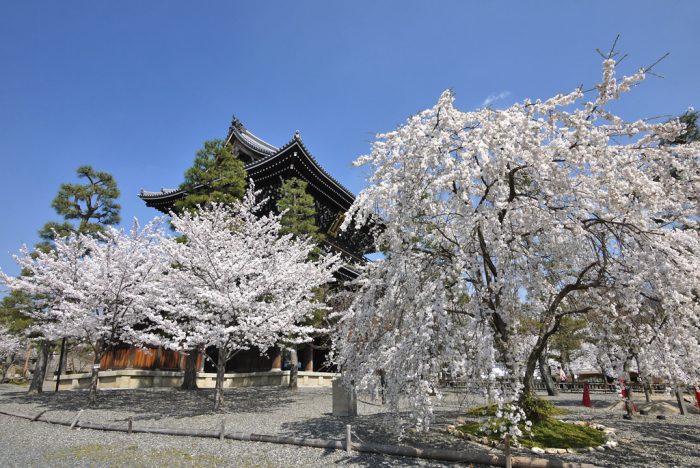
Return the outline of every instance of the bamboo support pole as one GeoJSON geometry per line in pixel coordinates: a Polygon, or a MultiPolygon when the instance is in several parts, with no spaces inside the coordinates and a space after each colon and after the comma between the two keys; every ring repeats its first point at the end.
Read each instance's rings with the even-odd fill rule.
{"type": "Polygon", "coordinates": [[[83,411],[83,409],[80,409],[74,418],[70,425],[70,429],[73,429],[76,425],[83,411]]]}

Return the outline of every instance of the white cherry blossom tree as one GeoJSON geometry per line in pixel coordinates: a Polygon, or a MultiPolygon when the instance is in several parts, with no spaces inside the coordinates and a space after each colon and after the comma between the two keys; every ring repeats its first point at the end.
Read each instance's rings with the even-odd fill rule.
{"type": "Polygon", "coordinates": [[[179,345],[186,349],[212,346],[217,348],[215,410],[222,409],[224,377],[226,362],[239,351],[254,347],[263,352],[283,338],[300,342],[310,341],[314,328],[302,325],[303,321],[324,304],[315,303],[313,289],[333,281],[333,273],[340,265],[338,255],[322,256],[318,261],[308,261],[315,244],[308,239],[280,235],[280,216],[272,214],[260,216],[252,187],[241,202],[228,206],[216,204],[178,215],[172,214],[172,224],[185,240],[166,242],[173,267],[167,278],[174,298],[168,317],[180,327],[179,345]]]}
{"type": "Polygon", "coordinates": [[[22,341],[18,336],[9,332],[7,328],[0,326],[0,384],[4,381],[7,369],[11,364],[14,357],[22,348],[22,341]]]}
{"type": "Polygon", "coordinates": [[[26,312],[34,319],[36,331],[48,339],[67,337],[83,341],[92,347],[95,357],[89,394],[89,404],[96,404],[99,365],[102,355],[113,346],[122,343],[160,345],[162,341],[158,326],[162,324],[159,312],[165,307],[164,274],[169,266],[162,247],[163,230],[157,220],[140,229],[136,221],[129,233],[109,227],[97,237],[79,235],[56,239],[54,250],[30,255],[26,248],[16,259],[19,266],[28,274],[17,277],[2,276],[3,281],[12,289],[20,290],[33,297],[33,307],[26,312]]]}
{"type": "Polygon", "coordinates": [[[584,316],[596,310],[610,320],[619,320],[612,304],[624,303],[629,310],[641,310],[652,296],[669,316],[688,315],[682,320],[698,323],[698,194],[700,190],[699,145],[669,145],[686,128],[677,119],[663,124],[642,120],[628,122],[611,112],[609,105],[644,80],[647,68],[618,80],[614,58],[604,59],[602,80],[590,94],[580,89],[544,100],[524,101],[503,110],[487,109],[465,112],[455,109],[451,91],[444,92],[434,107],[414,115],[395,131],[379,135],[370,154],[357,160],[356,165],[369,166],[372,176],[345,218],[362,226],[378,216],[384,222],[376,237],[377,249],[385,252],[385,259],[370,265],[358,285],[360,290],[349,312],[341,319],[336,347],[345,378],[366,389],[379,391],[378,373],[383,372],[387,398],[397,408],[399,396],[409,395],[418,425],[426,426],[431,418],[431,401],[441,372],[480,378],[500,367],[506,375],[501,397],[507,401],[529,391],[539,356],[565,315],[584,316]]]}

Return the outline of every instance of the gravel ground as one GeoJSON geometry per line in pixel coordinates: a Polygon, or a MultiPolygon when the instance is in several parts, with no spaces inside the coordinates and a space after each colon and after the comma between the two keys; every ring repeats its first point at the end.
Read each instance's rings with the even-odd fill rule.
{"type": "MultiPolygon", "coordinates": [[[[345,424],[352,424],[357,437],[362,441],[423,447],[439,447],[482,453],[488,451],[483,446],[447,435],[444,429],[459,417],[459,407],[480,403],[478,398],[464,399],[456,393],[444,400],[436,414],[436,423],[429,434],[398,433],[396,421],[383,414],[381,406],[373,402],[359,402],[359,416],[351,420],[331,416],[331,390],[326,388],[301,388],[296,394],[279,387],[229,389],[226,394],[225,413],[212,413],[213,395],[211,391],[186,392],[174,389],[106,391],[100,392],[98,409],[85,409],[80,421],[125,425],[128,417],[133,417],[135,427],[179,428],[217,430],[224,418],[227,430],[299,437],[344,439],[345,424]]],[[[346,454],[340,451],[283,445],[142,434],[129,434],[82,429],[71,431],[66,427],[0,415],[0,466],[289,466],[325,467],[333,464],[351,466],[452,466],[447,464],[372,454],[346,454]]],[[[551,400],[572,412],[566,418],[591,420],[617,429],[619,445],[616,449],[598,453],[560,456],[565,460],[591,463],[601,466],[700,466],[700,415],[670,416],[662,421],[648,415],[628,422],[622,418],[622,411],[607,409],[616,399],[611,395],[593,394],[594,407],[590,409],[580,406],[580,394],[565,394],[551,400]]],[[[87,394],[81,391],[27,396],[24,388],[0,384],[0,409],[30,415],[48,409],[44,416],[50,420],[70,421],[79,409],[85,408],[87,394]]]]}
{"type": "MultiPolygon", "coordinates": [[[[657,420],[655,414],[644,416],[637,416],[631,421],[623,419],[624,411],[619,406],[611,411],[610,407],[620,400],[617,396],[609,394],[591,394],[593,408],[586,408],[581,405],[582,394],[563,394],[550,400],[558,406],[569,410],[571,414],[561,419],[589,420],[616,429],[617,438],[619,445],[616,449],[594,454],[586,454],[566,455],[565,460],[593,463],[600,466],[619,467],[695,467],[700,466],[700,414],[680,415],[666,415],[666,420],[657,420]]],[[[637,400],[643,400],[643,396],[636,395],[637,400]]],[[[675,407],[675,400],[668,399],[675,407]]]]}
{"type": "MultiPolygon", "coordinates": [[[[433,467],[455,466],[452,464],[374,454],[347,454],[342,451],[273,444],[227,440],[223,443],[212,439],[96,431],[84,429],[70,431],[67,427],[0,415],[0,466],[197,466],[326,467],[332,465],[378,467],[410,466],[433,467]]],[[[225,397],[225,413],[213,413],[213,391],[186,392],[174,389],[101,391],[97,409],[84,409],[80,421],[125,425],[128,417],[133,417],[135,427],[148,427],[217,430],[224,418],[227,431],[235,431],[311,438],[344,439],[345,425],[351,423],[357,436],[366,442],[415,444],[415,434],[400,440],[386,425],[387,420],[378,405],[359,403],[360,416],[352,419],[332,417],[331,390],[326,388],[301,388],[296,394],[279,387],[257,387],[228,390],[225,397]]],[[[86,408],[87,395],[84,391],[49,393],[27,397],[25,388],[0,384],[0,410],[32,415],[47,409],[42,418],[57,421],[70,421],[79,409],[86,408]]],[[[419,445],[430,446],[432,438],[447,439],[445,446],[482,451],[481,447],[436,432],[419,445]]]]}

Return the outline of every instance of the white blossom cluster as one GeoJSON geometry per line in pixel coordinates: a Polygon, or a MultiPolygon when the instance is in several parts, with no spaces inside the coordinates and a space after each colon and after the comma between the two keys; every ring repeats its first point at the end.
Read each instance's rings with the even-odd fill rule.
{"type": "Polygon", "coordinates": [[[20,338],[15,335],[10,333],[5,327],[0,326],[0,365],[9,357],[10,357],[16,353],[20,350],[22,344],[20,338]]]}
{"type": "Polygon", "coordinates": [[[249,190],[241,203],[228,207],[219,204],[202,208],[196,212],[172,216],[172,225],[186,240],[182,242],[168,242],[163,245],[175,267],[169,271],[168,280],[171,304],[169,308],[174,319],[169,328],[178,332],[177,343],[186,349],[193,349],[202,345],[224,348],[227,356],[254,346],[263,352],[283,338],[288,342],[308,342],[316,329],[302,324],[314,311],[325,306],[314,299],[313,289],[333,281],[333,273],[340,265],[338,255],[323,256],[317,261],[307,260],[314,246],[311,240],[280,234],[280,215],[271,214],[262,216],[258,214],[261,203],[256,202],[254,192],[249,190]]]}
{"type": "Polygon", "coordinates": [[[157,219],[141,230],[136,222],[129,233],[109,227],[98,237],[80,235],[56,239],[51,251],[31,253],[25,248],[16,260],[25,274],[14,278],[0,272],[0,279],[12,289],[23,291],[32,301],[25,313],[33,318],[33,331],[50,340],[67,337],[90,344],[95,352],[91,395],[96,391],[98,365],[103,354],[115,345],[129,343],[138,346],[151,345],[186,351],[208,346],[218,347],[225,360],[217,363],[222,377],[217,380],[217,389],[223,389],[223,367],[227,358],[239,350],[255,347],[263,351],[279,342],[308,342],[314,329],[302,324],[312,311],[326,307],[314,297],[313,289],[333,281],[333,273],[341,266],[338,255],[326,255],[312,262],[308,257],[314,246],[310,240],[280,234],[280,215],[260,215],[252,187],[241,202],[229,207],[217,204],[179,216],[172,214],[172,224],[181,235],[179,239],[167,235],[157,219]]]}
{"type": "Polygon", "coordinates": [[[451,91],[444,92],[434,107],[419,113],[394,131],[379,135],[369,155],[359,158],[356,164],[370,167],[369,187],[359,194],[344,223],[379,225],[375,245],[386,257],[368,266],[358,285],[358,295],[339,325],[336,352],[346,379],[371,392],[383,392],[395,409],[403,397],[412,405],[416,424],[425,428],[431,419],[433,394],[439,394],[438,379],[446,374],[481,380],[487,385],[495,367],[506,373],[498,382],[503,403],[516,399],[522,391],[528,391],[538,357],[565,315],[591,317],[591,337],[598,342],[621,343],[618,338],[634,336],[637,348],[647,348],[642,361],[656,371],[678,375],[691,367],[685,357],[697,354],[698,341],[700,272],[697,199],[700,192],[699,144],[675,145],[670,143],[686,129],[678,120],[657,124],[642,120],[627,122],[610,111],[608,103],[623,96],[645,77],[644,70],[618,80],[613,58],[603,62],[603,78],[591,100],[580,89],[542,101],[526,101],[502,110],[457,111],[451,91]]]}
{"type": "Polygon", "coordinates": [[[50,340],[66,337],[78,339],[91,345],[98,359],[108,347],[122,342],[157,345],[162,341],[152,326],[163,303],[164,274],[167,267],[167,260],[162,244],[164,234],[157,221],[141,229],[135,221],[133,228],[128,232],[109,227],[98,237],[80,235],[57,239],[52,250],[45,252],[38,251],[31,254],[24,247],[21,255],[16,257],[17,264],[28,274],[13,277],[0,273],[2,279],[11,289],[23,291],[32,299],[31,306],[24,312],[33,319],[33,330],[50,340]]]}

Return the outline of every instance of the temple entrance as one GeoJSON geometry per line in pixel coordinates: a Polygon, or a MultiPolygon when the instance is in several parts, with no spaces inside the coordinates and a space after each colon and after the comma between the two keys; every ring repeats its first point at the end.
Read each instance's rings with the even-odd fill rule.
{"type": "MultiPolygon", "coordinates": [[[[240,351],[227,361],[226,366],[226,373],[266,372],[271,370],[273,363],[273,357],[274,349],[268,350],[267,354],[261,354],[257,348],[252,348],[249,350],[244,350],[240,351]]],[[[204,373],[216,373],[217,348],[213,347],[208,347],[205,352],[209,358],[205,360],[204,367],[204,373]]]]}

